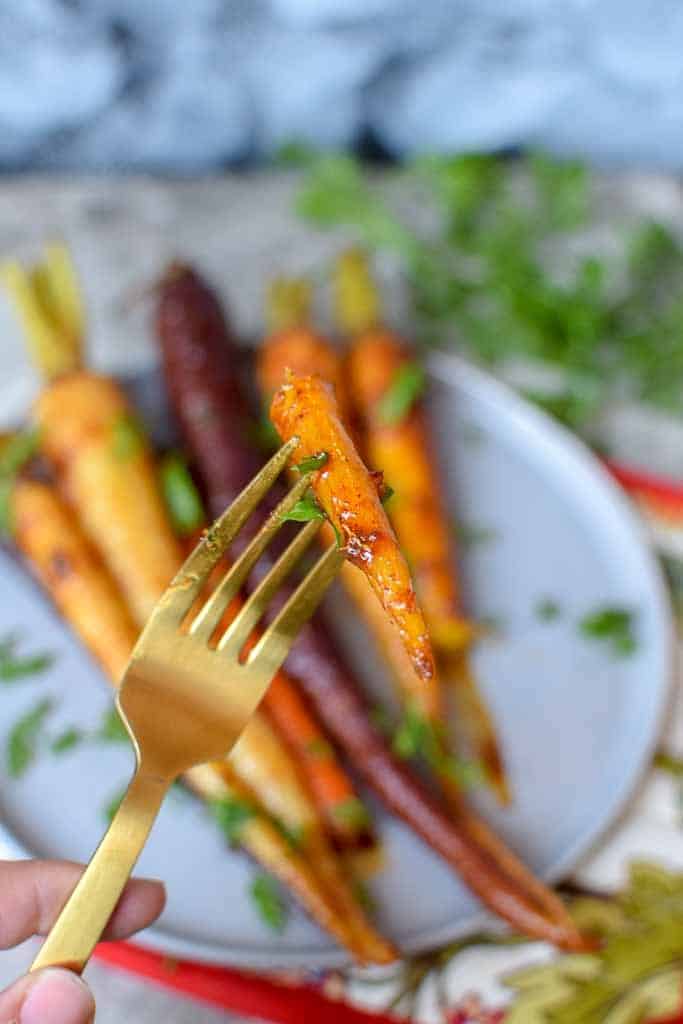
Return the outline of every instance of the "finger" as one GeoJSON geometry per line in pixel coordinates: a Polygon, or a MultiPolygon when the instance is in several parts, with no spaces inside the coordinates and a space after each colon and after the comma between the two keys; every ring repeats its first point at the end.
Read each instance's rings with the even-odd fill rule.
{"type": "Polygon", "coordinates": [[[77,1024],[93,1024],[95,1010],[94,999],[86,984],[76,975],[68,970],[50,968],[23,977],[0,994],[0,1024],[77,1024]]]}
{"type": "MultiPolygon", "coordinates": [[[[0,863],[0,948],[9,948],[36,934],[43,935],[47,933],[78,881],[84,869],[82,865],[63,861],[19,861],[0,863]]],[[[165,902],[165,890],[160,882],[148,880],[132,880],[127,885],[111,918],[103,937],[109,939],[125,938],[149,924],[160,914],[165,902]]]]}

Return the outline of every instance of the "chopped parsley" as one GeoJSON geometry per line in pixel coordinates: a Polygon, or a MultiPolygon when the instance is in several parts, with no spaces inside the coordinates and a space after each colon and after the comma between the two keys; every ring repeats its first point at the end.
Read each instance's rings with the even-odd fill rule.
{"type": "Polygon", "coordinates": [[[93,735],[93,738],[100,741],[114,743],[125,743],[130,742],[129,735],[116,707],[117,706],[113,706],[106,711],[98,728],[93,735]]]}
{"type": "Polygon", "coordinates": [[[370,825],[370,817],[368,811],[361,801],[356,797],[351,797],[333,806],[333,816],[339,823],[351,829],[358,830],[366,828],[370,825]]]}
{"type": "Polygon", "coordinates": [[[19,640],[16,636],[9,636],[0,641],[0,683],[8,684],[23,680],[44,672],[51,667],[54,662],[54,655],[44,652],[32,655],[18,656],[15,651],[19,640]]]}
{"type": "Polygon", "coordinates": [[[326,514],[310,490],[306,495],[297,501],[295,505],[282,517],[284,521],[306,522],[318,519],[323,520],[327,518],[326,514]]]}
{"type": "Polygon", "coordinates": [[[37,452],[40,445],[40,434],[38,428],[31,428],[13,435],[0,449],[0,476],[14,476],[37,452]]]}
{"type": "Polygon", "coordinates": [[[405,759],[421,756],[433,770],[441,774],[447,775],[464,788],[471,788],[485,782],[485,771],[483,765],[475,761],[465,761],[450,754],[447,750],[444,732],[440,726],[430,722],[420,713],[409,707],[394,735],[393,748],[398,756],[405,759]]]}
{"type": "Polygon", "coordinates": [[[633,653],[637,648],[637,642],[634,626],[634,613],[629,609],[616,606],[605,606],[585,616],[579,622],[580,631],[586,637],[604,642],[609,645],[613,653],[618,656],[627,656],[633,653]]]}
{"type": "Polygon", "coordinates": [[[275,879],[267,875],[259,874],[249,884],[249,895],[252,903],[262,921],[272,930],[279,933],[284,931],[287,921],[288,909],[282,895],[281,889],[275,879]]]}
{"type": "Polygon", "coordinates": [[[462,547],[469,548],[482,544],[488,543],[498,538],[499,534],[496,528],[459,521],[454,524],[454,532],[459,543],[462,547]]]}
{"type": "Polygon", "coordinates": [[[54,701],[47,696],[40,701],[16,723],[9,735],[7,747],[7,768],[9,776],[13,778],[18,778],[24,775],[35,759],[40,745],[44,737],[45,727],[47,719],[54,708],[54,701]]]}
{"type": "Polygon", "coordinates": [[[544,597],[539,600],[535,607],[535,612],[536,616],[540,621],[548,623],[556,620],[561,614],[561,608],[557,601],[549,597],[544,597]]]}
{"type": "Polygon", "coordinates": [[[382,423],[389,426],[398,424],[406,417],[424,392],[425,388],[425,374],[423,368],[416,362],[406,362],[398,368],[388,388],[382,396],[378,404],[378,414],[382,423]]]}
{"type": "MultiPolygon", "coordinates": [[[[600,410],[612,399],[626,394],[671,412],[683,413],[683,246],[662,223],[642,219],[630,229],[624,245],[610,249],[596,242],[584,258],[553,259],[554,252],[569,251],[565,239],[590,225],[593,196],[592,177],[583,165],[535,153],[515,160],[475,154],[421,156],[388,176],[420,196],[420,203],[433,207],[434,216],[419,221],[408,212],[418,203],[394,207],[391,189],[373,179],[361,162],[348,155],[307,154],[304,184],[295,204],[299,214],[322,229],[345,226],[369,249],[391,251],[402,263],[418,319],[418,335],[431,345],[456,344],[461,351],[491,367],[502,367],[511,360],[541,364],[560,372],[562,391],[556,396],[533,396],[571,426],[590,438],[600,410]]],[[[398,420],[412,404],[414,381],[388,414],[398,420]]]]}
{"type": "Polygon", "coordinates": [[[185,461],[178,453],[170,453],[162,459],[159,470],[162,492],[175,532],[182,537],[188,536],[203,526],[205,519],[203,504],[185,461]]]}
{"type": "Polygon", "coordinates": [[[50,749],[53,754],[62,754],[72,749],[80,744],[85,738],[83,732],[76,727],[69,727],[53,739],[50,745],[50,749]]]}
{"type": "Polygon", "coordinates": [[[232,846],[240,840],[241,832],[246,822],[252,819],[256,812],[254,805],[247,800],[236,797],[227,797],[212,801],[209,806],[215,821],[232,846]]]}
{"type": "Polygon", "coordinates": [[[305,744],[305,751],[309,756],[317,758],[327,758],[331,757],[333,753],[333,749],[329,742],[321,736],[316,736],[305,744]]]}
{"type": "Polygon", "coordinates": [[[11,535],[13,527],[12,520],[11,498],[16,476],[22,468],[38,451],[40,440],[38,429],[28,429],[12,436],[0,448],[0,534],[11,535]]]}
{"type": "Polygon", "coordinates": [[[271,822],[273,825],[286,841],[292,851],[300,850],[304,841],[305,835],[305,830],[303,826],[286,825],[280,818],[272,817],[271,822]]]}
{"type": "Polygon", "coordinates": [[[311,491],[309,490],[289,511],[282,516],[283,521],[306,522],[317,520],[325,520],[329,522],[335,533],[337,545],[340,549],[343,545],[343,538],[341,533],[336,524],[332,522],[311,491]]]}
{"type": "Polygon", "coordinates": [[[327,452],[321,452],[304,458],[301,462],[297,464],[295,468],[302,474],[319,470],[328,462],[329,456],[327,452]]]}
{"type": "Polygon", "coordinates": [[[143,427],[138,417],[130,412],[122,412],[112,424],[112,450],[116,459],[120,461],[127,461],[141,454],[145,449],[146,445],[143,427]]]}
{"type": "Polygon", "coordinates": [[[380,496],[380,500],[382,505],[386,505],[393,496],[394,496],[395,492],[394,488],[384,482],[380,496]]]}

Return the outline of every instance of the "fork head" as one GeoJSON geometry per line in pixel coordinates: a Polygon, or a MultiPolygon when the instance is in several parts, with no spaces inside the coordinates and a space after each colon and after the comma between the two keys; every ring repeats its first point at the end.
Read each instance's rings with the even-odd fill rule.
{"type": "Polygon", "coordinates": [[[118,691],[118,706],[135,746],[138,759],[152,773],[171,779],[196,764],[223,758],[235,743],[262,698],[300,629],[313,613],[343,561],[344,553],[335,543],[328,547],[246,654],[245,649],[265,611],[319,531],[321,520],[307,522],[231,620],[216,643],[215,635],[227,608],[236,600],[246,579],[289,513],[309,487],[311,471],[304,471],[237,560],[230,566],[208,598],[203,598],[210,575],[283,469],[299,441],[295,437],[284,445],[207,532],[165,591],[137,643],[118,691]]]}

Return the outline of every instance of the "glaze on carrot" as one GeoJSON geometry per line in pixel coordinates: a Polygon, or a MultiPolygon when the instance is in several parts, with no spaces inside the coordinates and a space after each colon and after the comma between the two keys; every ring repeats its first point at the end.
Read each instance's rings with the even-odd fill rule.
{"type": "Polygon", "coordinates": [[[376,484],[358,454],[340,418],[337,404],[330,386],[316,376],[298,377],[291,373],[274,397],[271,406],[271,418],[283,441],[297,437],[299,442],[291,458],[292,465],[323,452],[327,458],[321,469],[311,476],[311,485],[317,499],[338,533],[347,558],[365,574],[383,607],[396,627],[417,674],[420,679],[431,681],[436,673],[427,628],[413,588],[411,576],[379,497],[376,484]]]}

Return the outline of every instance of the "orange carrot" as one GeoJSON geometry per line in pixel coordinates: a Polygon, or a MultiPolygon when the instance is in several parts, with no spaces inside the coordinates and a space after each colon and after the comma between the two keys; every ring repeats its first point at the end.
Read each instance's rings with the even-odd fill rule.
{"type": "Polygon", "coordinates": [[[482,765],[488,782],[502,804],[509,802],[510,794],[502,756],[492,721],[475,679],[467,651],[475,631],[463,613],[456,571],[453,533],[448,523],[421,393],[422,372],[404,341],[380,323],[379,300],[363,254],[353,250],[339,260],[336,280],[338,318],[353,339],[348,364],[349,387],[362,428],[369,462],[383,472],[396,493],[386,509],[409,561],[436,652],[442,680],[450,682],[460,725],[471,752],[482,765]]]}

